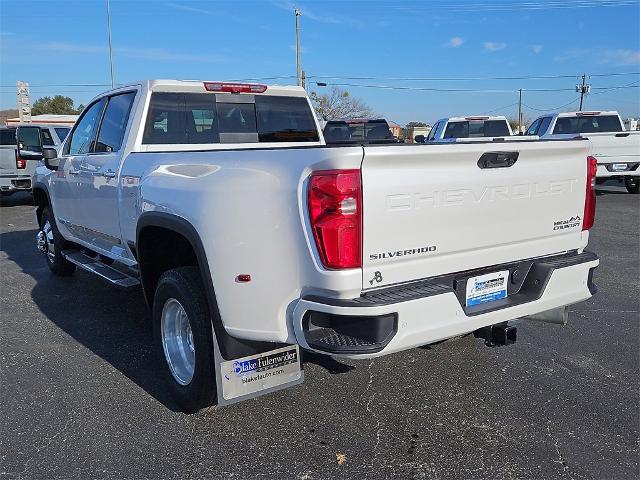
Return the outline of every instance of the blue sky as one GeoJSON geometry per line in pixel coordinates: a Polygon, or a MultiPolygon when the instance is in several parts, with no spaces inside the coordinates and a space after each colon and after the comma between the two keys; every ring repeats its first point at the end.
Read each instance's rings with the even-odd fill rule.
{"type": "MultiPolygon", "coordinates": [[[[640,2],[636,0],[461,0],[403,1],[377,0],[305,1],[295,2],[301,11],[302,65],[309,76],[368,77],[372,79],[321,79],[325,82],[397,87],[486,90],[481,92],[416,91],[345,86],[352,94],[361,97],[379,113],[402,124],[412,120],[432,122],[442,116],[461,114],[516,114],[517,89],[524,88],[525,116],[529,118],[576,100],[576,78],[489,80],[485,77],[516,77],[640,72],[640,2]],[[403,81],[390,78],[473,78],[477,80],[403,81]],[[554,92],[527,89],[569,89],[554,92]]],[[[111,0],[114,59],[116,84],[144,78],[219,79],[295,76],[295,55],[294,1],[209,1],[111,0]]],[[[0,108],[15,108],[15,81],[22,80],[31,83],[32,101],[41,96],[61,93],[83,104],[106,87],[54,85],[110,83],[105,0],[0,0],[0,108]]],[[[586,109],[616,109],[626,116],[640,116],[640,88],[597,90],[586,99],[586,109]]],[[[593,88],[640,85],[640,74],[590,77],[593,88]]],[[[285,78],[264,83],[295,83],[295,78],[285,78]]],[[[314,86],[312,78],[308,89],[320,92],[327,88],[314,86]]],[[[578,107],[575,101],[561,110],[578,107]]]]}

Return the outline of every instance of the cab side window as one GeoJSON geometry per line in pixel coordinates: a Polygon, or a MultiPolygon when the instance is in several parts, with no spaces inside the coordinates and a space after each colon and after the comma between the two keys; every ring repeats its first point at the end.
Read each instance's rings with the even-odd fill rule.
{"type": "Polygon", "coordinates": [[[432,141],[434,138],[436,134],[437,129],[439,128],[440,122],[437,122],[432,128],[427,137],[427,142],[432,141]]]}
{"type": "Polygon", "coordinates": [[[55,143],[49,129],[45,128],[42,128],[41,131],[42,146],[53,146],[56,144],[55,143]]]}
{"type": "Polygon", "coordinates": [[[95,146],[95,152],[114,152],[120,149],[124,135],[133,101],[135,97],[135,92],[129,92],[110,97],[101,123],[97,142],[95,146]]]}
{"type": "Polygon", "coordinates": [[[92,150],[93,144],[95,140],[96,132],[102,111],[106,100],[102,98],[87,109],[79,120],[71,134],[72,135],[70,141],[66,143],[65,154],[76,155],[85,154],[92,150]]]}
{"type": "Polygon", "coordinates": [[[542,121],[538,130],[537,135],[544,135],[547,131],[550,125],[552,118],[553,117],[543,117],[542,121]]]}
{"type": "Polygon", "coordinates": [[[542,120],[542,118],[538,118],[530,125],[525,134],[526,135],[537,135],[537,132],[539,127],[542,120]]]}

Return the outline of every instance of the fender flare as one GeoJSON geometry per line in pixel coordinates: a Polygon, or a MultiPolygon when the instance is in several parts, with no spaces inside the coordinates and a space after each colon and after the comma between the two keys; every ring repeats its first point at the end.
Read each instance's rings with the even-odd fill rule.
{"type": "MultiPolygon", "coordinates": [[[[47,203],[53,214],[53,205],[51,201],[51,197],[47,185],[42,182],[37,182],[32,184],[32,194],[36,190],[42,190],[47,198],[47,203]]],[[[36,204],[35,212],[36,218],[38,222],[37,224],[39,229],[42,212],[42,207],[36,204]]],[[[57,225],[57,220],[54,213],[53,217],[57,225]]]]}

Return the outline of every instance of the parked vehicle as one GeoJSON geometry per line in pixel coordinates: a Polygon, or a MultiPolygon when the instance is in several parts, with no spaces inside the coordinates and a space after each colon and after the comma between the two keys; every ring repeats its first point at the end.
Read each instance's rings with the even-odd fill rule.
{"type": "Polygon", "coordinates": [[[453,117],[440,119],[433,127],[426,138],[426,142],[453,142],[457,139],[464,138],[472,138],[477,139],[503,137],[512,136],[512,131],[508,121],[505,116],[469,116],[465,117],[453,117]]]}
{"type": "Polygon", "coordinates": [[[347,120],[332,120],[327,122],[323,130],[325,140],[327,144],[340,143],[397,143],[397,139],[392,133],[387,121],[383,119],[351,119],[347,120]]]}
{"type": "Polygon", "coordinates": [[[535,120],[525,134],[530,135],[537,135],[541,138],[546,139],[571,138],[577,135],[588,138],[592,145],[592,155],[598,160],[597,182],[602,183],[607,180],[614,179],[623,182],[630,193],[638,194],[640,190],[640,131],[625,131],[623,122],[618,113],[614,111],[591,111],[587,112],[569,112],[543,115],[535,120]]]}
{"type": "MultiPolygon", "coordinates": [[[[23,126],[32,126],[32,124],[23,124],[18,126],[0,127],[0,195],[10,195],[18,191],[31,191],[31,178],[36,168],[36,164],[19,157],[17,153],[17,130],[23,126]]],[[[22,140],[26,143],[25,147],[34,146],[41,151],[42,146],[53,147],[59,147],[71,128],[49,125],[36,125],[29,135],[22,140]]]]}
{"type": "Polygon", "coordinates": [[[592,275],[599,262],[597,256],[585,250],[595,213],[595,159],[587,159],[587,140],[537,142],[422,145],[386,144],[326,145],[303,88],[230,83],[157,80],[124,86],[95,97],[84,111],[59,153],[45,146],[34,184],[39,249],[53,274],[67,276],[79,267],[125,289],[140,286],[152,313],[155,342],[162,358],[168,387],[185,412],[192,412],[216,402],[224,405],[303,382],[299,348],[345,358],[370,359],[473,332],[492,346],[515,342],[517,327],[506,322],[519,318],[561,323],[567,320],[566,306],[589,298],[596,292],[592,275]]]}

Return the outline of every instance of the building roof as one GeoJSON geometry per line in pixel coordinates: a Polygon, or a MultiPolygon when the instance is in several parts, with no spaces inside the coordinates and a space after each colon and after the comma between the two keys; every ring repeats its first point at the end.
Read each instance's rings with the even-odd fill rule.
{"type": "MultiPolygon", "coordinates": [[[[74,124],[77,120],[79,116],[77,115],[68,115],[46,114],[42,114],[40,115],[35,115],[31,116],[31,123],[44,124],[56,124],[67,125],[74,124]]],[[[14,118],[9,118],[5,121],[7,125],[14,125],[20,123],[20,117],[14,118]]]]}

